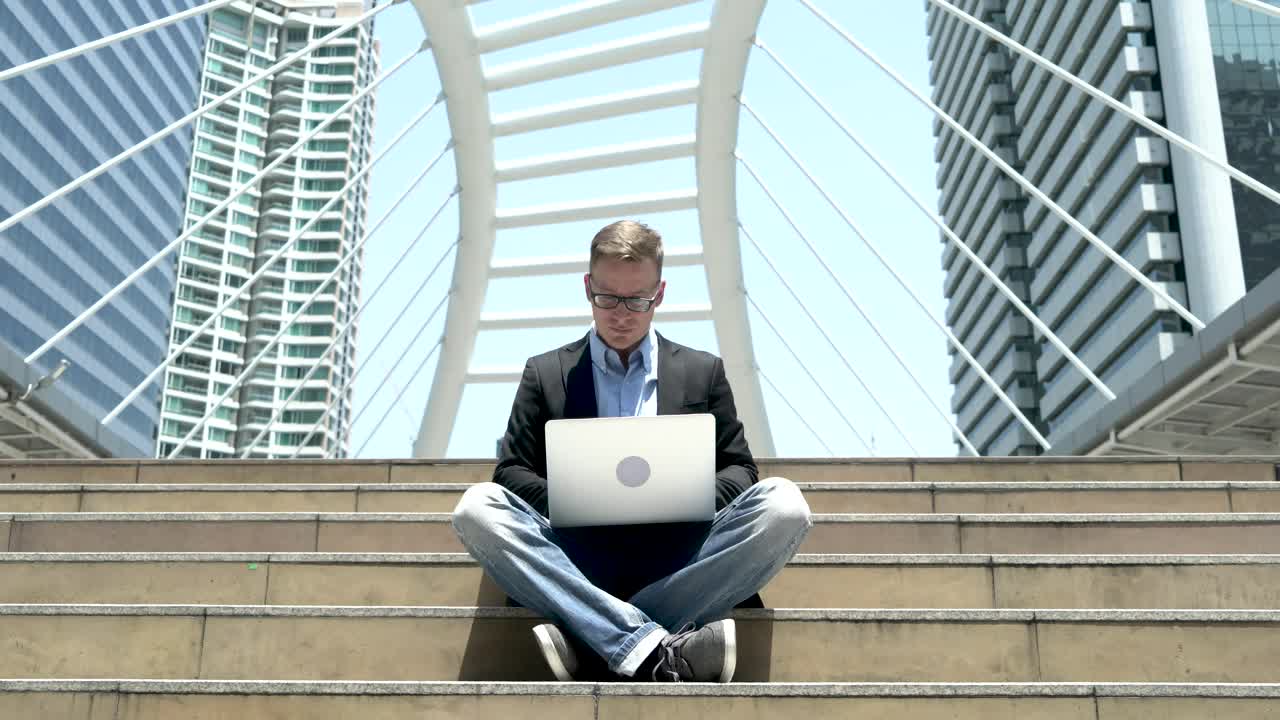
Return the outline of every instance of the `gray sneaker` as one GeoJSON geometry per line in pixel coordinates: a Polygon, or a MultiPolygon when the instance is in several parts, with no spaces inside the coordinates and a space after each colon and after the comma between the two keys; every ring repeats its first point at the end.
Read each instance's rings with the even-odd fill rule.
{"type": "Polygon", "coordinates": [[[653,680],[661,682],[730,682],[736,669],[736,633],[734,620],[728,619],[714,622],[697,629],[691,624],[676,634],[670,635],[661,642],[658,648],[658,660],[653,672],[653,680]]]}
{"type": "Polygon", "coordinates": [[[562,632],[556,625],[549,623],[544,623],[533,628],[534,635],[544,658],[558,681],[565,682],[572,682],[579,669],[579,662],[575,651],[562,632]]]}

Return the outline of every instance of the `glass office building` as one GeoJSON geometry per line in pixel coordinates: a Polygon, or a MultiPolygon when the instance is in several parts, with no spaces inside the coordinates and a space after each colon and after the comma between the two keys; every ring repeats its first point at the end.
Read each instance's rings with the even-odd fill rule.
{"type": "MultiPolygon", "coordinates": [[[[12,388],[26,372],[22,359],[179,233],[193,130],[186,127],[0,235],[0,381],[12,388]]],[[[8,217],[190,112],[195,106],[205,29],[202,21],[194,18],[0,83],[0,217],[8,217]]],[[[150,388],[105,429],[96,422],[161,361],[174,281],[174,264],[169,261],[154,269],[39,361],[34,373],[45,373],[65,357],[72,365],[59,381],[32,399],[58,427],[101,455],[148,456],[154,447],[158,387],[150,388]]],[[[0,2],[0,69],[5,69],[190,8],[196,0],[7,0],[0,2]]]]}
{"type": "MultiPolygon", "coordinates": [[[[1280,187],[1280,19],[1255,12],[1226,0],[1208,0],[1207,7],[1216,76],[1229,162],[1272,188],[1280,187]]],[[[1246,286],[1251,289],[1280,266],[1280,206],[1238,184],[1233,184],[1233,197],[1237,219],[1246,286]]]]}
{"type": "MultiPolygon", "coordinates": [[[[327,355],[339,331],[352,320],[359,298],[362,257],[358,254],[339,269],[339,263],[367,232],[368,176],[355,180],[370,161],[374,109],[372,92],[354,104],[222,212],[203,223],[212,210],[371,83],[378,70],[378,53],[369,22],[328,41],[312,54],[215,109],[199,121],[187,185],[186,227],[199,226],[182,247],[169,341],[175,351],[300,231],[299,239],[177,358],[165,375],[157,455],[168,457],[198,424],[202,425],[178,455],[211,458],[237,456],[253,446],[252,456],[345,457],[348,451],[356,337],[353,326],[327,355]],[[217,401],[265,350],[263,359],[221,405],[217,401]],[[282,326],[301,311],[301,317],[272,345],[282,326]],[[254,441],[276,414],[276,422],[255,446],[254,441]],[[321,292],[304,312],[301,307],[315,291],[321,292]],[[316,423],[319,429],[300,447],[316,423]]],[[[368,0],[282,0],[234,3],[211,13],[201,81],[201,103],[208,103],[261,70],[337,29],[369,8],[368,0]]]]}
{"type": "MultiPolygon", "coordinates": [[[[1211,177],[1200,159],[1187,156],[1162,139],[931,5],[927,22],[935,101],[1163,290],[1206,323],[1280,266],[1280,207],[1221,174],[1211,177]]],[[[1280,20],[1225,0],[1172,0],[1153,3],[1106,0],[962,0],[958,5],[1153,120],[1180,132],[1209,133],[1195,140],[1210,149],[1222,141],[1230,162],[1272,187],[1280,187],[1280,65],[1280,20]]],[[[1194,336],[1191,326],[941,123],[935,124],[941,214],[964,240],[1113,391],[1121,392],[1194,336]]],[[[948,242],[943,252],[947,317],[952,330],[1050,441],[1086,426],[1107,400],[948,242]]],[[[952,354],[953,409],[959,424],[983,455],[1038,454],[1042,449],[960,356],[952,354]]]]}

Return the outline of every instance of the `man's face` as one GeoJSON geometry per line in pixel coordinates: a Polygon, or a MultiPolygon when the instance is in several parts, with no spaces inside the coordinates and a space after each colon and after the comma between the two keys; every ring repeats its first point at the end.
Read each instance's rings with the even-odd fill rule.
{"type": "Polygon", "coordinates": [[[591,305],[597,332],[607,345],[615,350],[628,352],[636,347],[649,332],[655,309],[662,303],[666,282],[660,280],[657,264],[654,260],[629,261],[602,257],[584,279],[588,301],[591,305]],[[652,305],[647,311],[639,312],[628,309],[624,301],[609,309],[602,308],[592,301],[592,294],[607,294],[627,298],[654,298],[652,305]]]}

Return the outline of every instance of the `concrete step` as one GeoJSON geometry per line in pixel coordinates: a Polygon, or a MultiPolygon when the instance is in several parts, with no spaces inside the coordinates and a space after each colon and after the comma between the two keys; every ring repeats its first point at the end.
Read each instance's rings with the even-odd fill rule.
{"type": "MultiPolygon", "coordinates": [[[[1280,512],[1280,482],[1122,482],[931,483],[803,483],[799,484],[814,513],[963,513],[1280,512]]],[[[455,483],[394,484],[384,483],[360,484],[21,484],[0,484],[0,512],[452,512],[466,486],[455,483]]]]}
{"type": "MultiPolygon", "coordinates": [[[[539,620],[523,609],[412,607],[385,608],[140,605],[0,605],[0,674],[1,678],[300,680],[550,680],[529,629],[539,620]]],[[[1275,682],[1280,681],[1280,611],[938,610],[765,610],[738,612],[738,679],[747,682],[1275,682]]]]}
{"type": "Polygon", "coordinates": [[[1273,719],[1280,688],[1273,684],[1101,684],[1019,683],[865,684],[861,683],[644,684],[426,682],[77,680],[63,681],[0,681],[0,717],[72,720],[209,720],[229,718],[307,718],[311,720],[418,720],[425,717],[446,720],[517,717],[533,720],[633,720],[658,716],[671,720],[738,720],[749,717],[859,718],[863,720],[1129,720],[1158,717],[1164,720],[1202,720],[1206,718],[1273,719]]]}
{"type": "MultiPolygon", "coordinates": [[[[1122,480],[1150,482],[1213,481],[1276,481],[1277,456],[1255,457],[1119,458],[993,458],[757,459],[761,477],[782,476],[797,482],[1105,482],[1122,480]]],[[[345,460],[341,461],[229,460],[111,460],[103,461],[0,461],[0,483],[45,484],[49,483],[238,484],[297,483],[315,484],[428,483],[469,483],[491,480],[494,464],[491,460],[345,460]]]]}
{"type": "MultiPolygon", "coordinates": [[[[1280,555],[1256,556],[1196,555],[1181,556],[799,555],[766,587],[761,596],[769,607],[809,608],[1186,609],[1280,609],[1280,555]]],[[[176,553],[0,553],[0,603],[312,605],[377,606],[505,606],[506,597],[466,554],[176,553]]]]}
{"type": "MultiPolygon", "coordinates": [[[[1097,514],[939,514],[818,514],[800,552],[836,554],[1263,554],[1280,553],[1280,513],[1097,514]]],[[[17,513],[0,516],[0,539],[6,538],[5,552],[457,552],[461,550],[446,513],[17,513]]]]}

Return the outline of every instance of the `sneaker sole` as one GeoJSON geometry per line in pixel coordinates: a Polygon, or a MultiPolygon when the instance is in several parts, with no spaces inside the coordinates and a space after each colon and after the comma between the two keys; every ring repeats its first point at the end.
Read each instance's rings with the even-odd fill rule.
{"type": "Polygon", "coordinates": [[[736,628],[734,619],[725,619],[724,624],[725,660],[718,683],[730,683],[736,669],[736,628]]]}
{"type": "Polygon", "coordinates": [[[543,626],[536,626],[533,630],[543,656],[558,681],[565,682],[572,682],[573,678],[564,664],[547,629],[543,626]]]}

